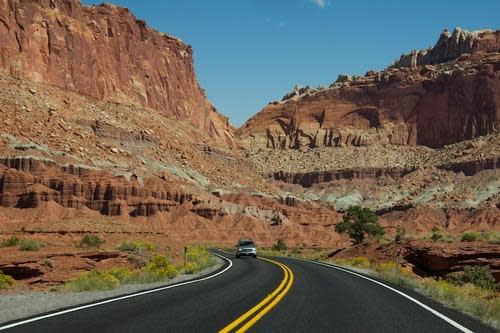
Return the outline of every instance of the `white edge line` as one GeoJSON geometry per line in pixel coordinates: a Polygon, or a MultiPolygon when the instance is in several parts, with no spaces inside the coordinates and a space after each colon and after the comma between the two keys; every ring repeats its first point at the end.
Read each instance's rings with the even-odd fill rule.
{"type": "Polygon", "coordinates": [[[343,271],[370,281],[386,288],[404,297],[413,302],[437,316],[453,326],[459,330],[466,333],[474,333],[472,331],[453,320],[445,315],[430,307],[416,299],[390,286],[373,279],[349,270],[330,264],[304,259],[295,258],[289,257],[299,261],[303,261],[343,271]]]}
{"type": "Polygon", "coordinates": [[[61,315],[85,309],[102,305],[126,299],[144,295],[169,289],[203,281],[213,278],[225,272],[232,267],[233,264],[231,260],[223,256],[216,253],[211,253],[228,261],[229,263],[228,267],[219,272],[215,274],[204,277],[199,279],[188,281],[166,286],[148,290],[128,295],[110,299],[90,304],[79,306],[61,311],[24,320],[3,326],[0,326],[0,331],[26,324],[44,319],[61,315]]]}

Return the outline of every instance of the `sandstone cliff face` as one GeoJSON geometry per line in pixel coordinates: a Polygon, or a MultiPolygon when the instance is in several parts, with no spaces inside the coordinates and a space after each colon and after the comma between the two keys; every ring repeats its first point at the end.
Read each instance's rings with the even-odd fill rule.
{"type": "Polygon", "coordinates": [[[367,72],[364,77],[354,77],[342,75],[329,88],[321,87],[317,89],[297,87],[280,102],[272,102],[246,123],[239,131],[242,137],[267,148],[335,147],[347,145],[364,146],[378,143],[398,145],[422,145],[435,148],[480,136],[496,132],[500,122],[500,55],[498,51],[498,37],[500,32],[480,32],[481,39],[474,39],[466,50],[475,51],[480,49],[481,53],[463,54],[460,42],[455,48],[441,46],[444,42],[439,42],[430,63],[447,60],[449,56],[461,54],[459,58],[437,65],[429,65],[412,67],[390,68],[381,72],[367,72]]]}
{"type": "Polygon", "coordinates": [[[78,0],[0,0],[0,68],[12,76],[50,84],[101,100],[107,100],[154,109],[163,114],[190,122],[212,137],[229,142],[232,136],[228,120],[216,112],[205,96],[195,77],[191,47],[173,37],[148,28],[145,22],[135,18],[128,9],[106,4],[93,7],[82,6],[78,0]]]}

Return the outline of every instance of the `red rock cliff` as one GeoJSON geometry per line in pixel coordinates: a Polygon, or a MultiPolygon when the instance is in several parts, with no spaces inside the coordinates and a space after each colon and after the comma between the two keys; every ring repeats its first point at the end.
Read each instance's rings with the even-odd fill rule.
{"type": "Polygon", "coordinates": [[[195,77],[191,47],[176,38],[148,28],[145,22],[135,18],[128,9],[106,4],[90,7],[82,6],[78,0],[0,0],[0,67],[13,76],[50,84],[77,92],[97,99],[137,105],[154,109],[165,115],[188,121],[201,129],[210,136],[227,142],[231,140],[231,129],[226,118],[217,113],[204,94],[195,77]]]}
{"type": "Polygon", "coordinates": [[[432,57],[411,61],[401,60],[399,66],[404,62],[413,63],[413,67],[392,67],[380,72],[367,72],[365,76],[340,75],[336,82],[328,87],[297,87],[280,101],[271,103],[246,123],[239,131],[243,138],[249,138],[259,145],[274,148],[292,148],[348,145],[361,146],[375,143],[405,145],[421,145],[437,147],[496,132],[500,124],[500,55],[498,46],[500,31],[484,31],[480,33],[461,33],[475,37],[457,44],[452,37],[437,44],[435,49],[428,52],[432,57]],[[418,65],[422,63],[440,63],[435,65],[418,65]]]}

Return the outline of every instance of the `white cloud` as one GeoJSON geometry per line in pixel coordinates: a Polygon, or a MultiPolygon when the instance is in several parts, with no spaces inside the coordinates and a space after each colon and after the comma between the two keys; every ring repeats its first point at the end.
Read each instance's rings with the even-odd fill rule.
{"type": "Polygon", "coordinates": [[[327,2],[327,0],[311,0],[313,3],[319,7],[324,8],[326,6],[327,2]]]}

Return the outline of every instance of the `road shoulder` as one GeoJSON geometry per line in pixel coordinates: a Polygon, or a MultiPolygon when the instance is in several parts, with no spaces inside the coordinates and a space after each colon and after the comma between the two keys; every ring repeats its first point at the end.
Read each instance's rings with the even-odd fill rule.
{"type": "Polygon", "coordinates": [[[194,274],[182,274],[168,281],[146,284],[137,284],[123,285],[116,289],[108,291],[66,292],[26,292],[0,296],[0,323],[5,323],[50,312],[61,309],[90,303],[156,288],[167,286],[200,278],[215,272],[222,268],[226,262],[217,256],[217,263],[213,266],[203,270],[194,274]]]}

